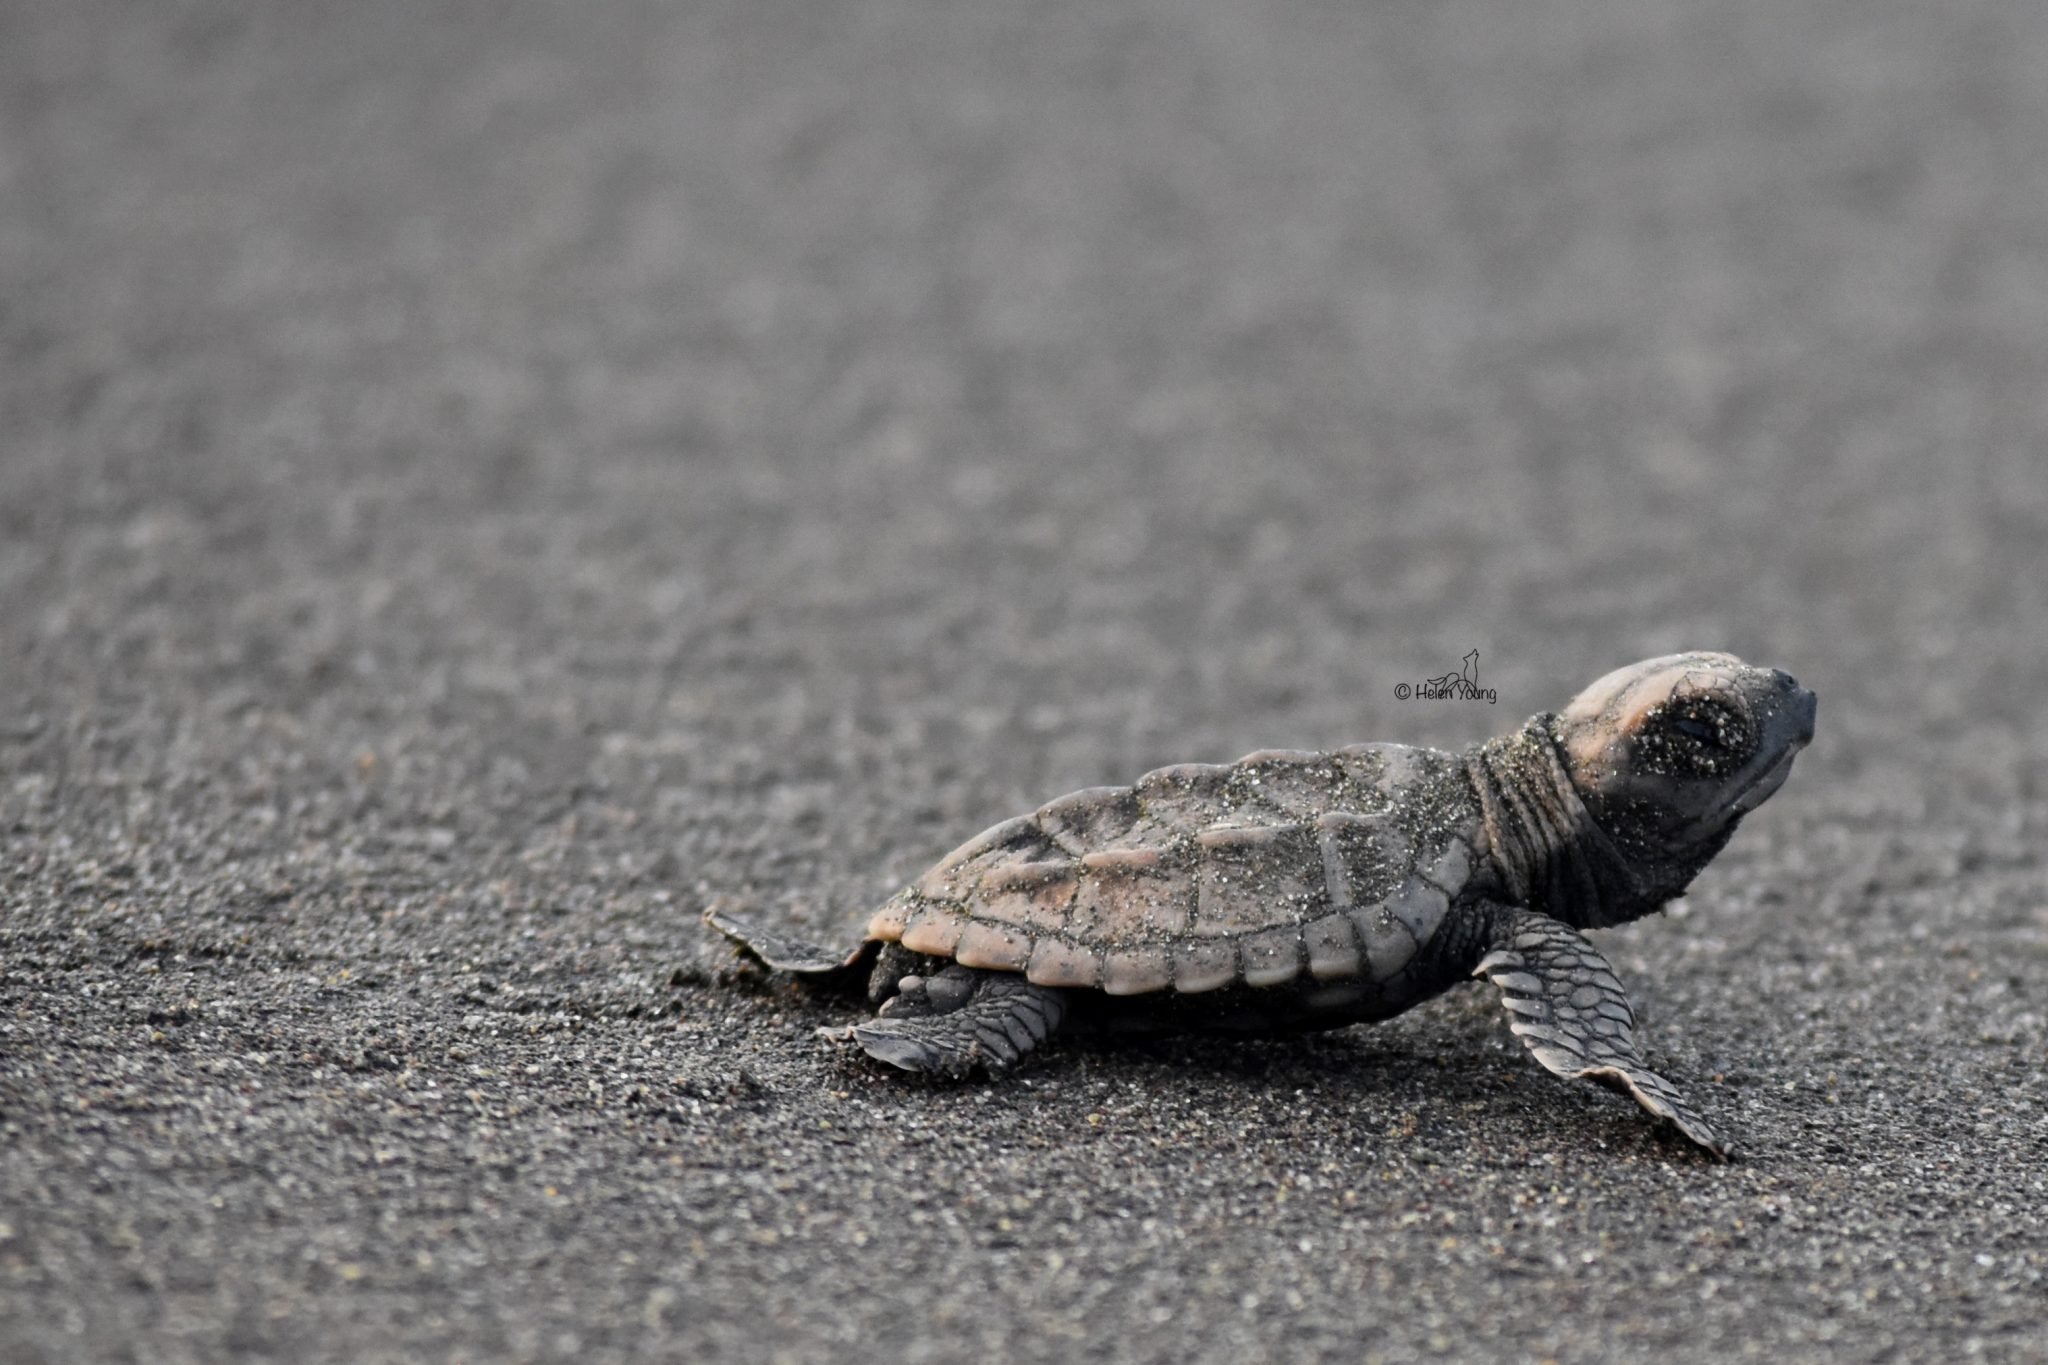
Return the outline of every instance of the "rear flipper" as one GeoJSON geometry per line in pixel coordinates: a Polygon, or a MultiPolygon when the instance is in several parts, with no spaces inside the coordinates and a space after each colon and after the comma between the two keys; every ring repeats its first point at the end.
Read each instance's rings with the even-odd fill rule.
{"type": "Polygon", "coordinates": [[[994,1077],[1008,1071],[1052,1035],[1065,1017],[1068,1002],[1062,990],[1035,985],[1016,973],[974,970],[953,963],[929,978],[910,976],[898,983],[899,993],[886,1004],[878,1018],[853,1027],[852,1036],[869,1055],[902,1069],[953,1079],[964,1079],[978,1065],[994,1077]]]}
{"type": "Polygon", "coordinates": [[[1513,1029],[1541,1065],[1558,1076],[1589,1079],[1633,1097],[1647,1112],[1676,1126],[1687,1138],[1714,1155],[1726,1160],[1729,1147],[1665,1079],[1648,1069],[1635,1045],[1633,1012],[1617,975],[1592,944],[1570,926],[1531,911],[1503,907],[1496,915],[1488,952],[1474,970],[1500,989],[1513,1029]]]}
{"type": "Polygon", "coordinates": [[[859,965],[868,954],[871,945],[864,943],[849,952],[828,949],[766,929],[750,921],[729,915],[716,905],[705,910],[702,920],[770,968],[805,975],[824,975],[841,972],[859,965]]]}

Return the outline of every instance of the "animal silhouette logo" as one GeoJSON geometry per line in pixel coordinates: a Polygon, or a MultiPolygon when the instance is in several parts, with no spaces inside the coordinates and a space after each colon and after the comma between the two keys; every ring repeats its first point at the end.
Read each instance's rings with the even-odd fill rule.
{"type": "Polygon", "coordinates": [[[1492,704],[1498,702],[1496,689],[1480,687],[1478,665],[1480,651],[1475,648],[1464,656],[1461,670],[1426,679],[1419,684],[1400,683],[1395,687],[1397,699],[1451,700],[1483,701],[1492,704]]]}

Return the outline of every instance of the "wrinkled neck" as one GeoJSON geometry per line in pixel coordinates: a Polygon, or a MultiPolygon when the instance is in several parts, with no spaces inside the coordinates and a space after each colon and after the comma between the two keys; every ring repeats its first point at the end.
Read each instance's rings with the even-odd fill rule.
{"type": "Polygon", "coordinates": [[[1467,751],[1466,766],[1481,803],[1494,862],[1516,902],[1577,927],[1597,927],[1628,921],[1649,913],[1683,890],[1694,869],[1628,858],[1594,820],[1569,779],[1551,729],[1551,714],[1538,714],[1516,732],[1484,742],[1467,751]]]}

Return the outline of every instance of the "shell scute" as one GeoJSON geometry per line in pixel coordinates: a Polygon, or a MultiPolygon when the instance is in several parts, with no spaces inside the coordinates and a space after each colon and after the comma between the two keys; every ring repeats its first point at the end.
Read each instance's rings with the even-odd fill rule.
{"type": "Polygon", "coordinates": [[[1233,771],[1232,765],[1201,763],[1186,763],[1165,766],[1147,773],[1134,784],[1136,792],[1141,799],[1177,796],[1207,796],[1219,798],[1224,794],[1233,771]]]}
{"type": "Polygon", "coordinates": [[[1387,980],[1403,969],[1414,957],[1420,946],[1404,924],[1382,906],[1353,908],[1345,916],[1351,920],[1370,969],[1370,975],[1379,980],[1387,980]]]}
{"type": "Polygon", "coordinates": [[[965,966],[985,969],[1015,971],[1022,970],[1030,958],[1034,944],[1032,937],[1021,930],[1007,928],[991,921],[975,919],[965,922],[951,955],[954,960],[965,966]]]}
{"type": "Polygon", "coordinates": [[[1399,920],[1418,944],[1425,943],[1432,937],[1448,910],[1449,899],[1443,890],[1417,875],[1410,878],[1399,893],[1386,902],[1386,911],[1399,920]]]}
{"type": "Polygon", "coordinates": [[[1465,888],[1471,873],[1471,851],[1466,839],[1452,837],[1439,856],[1419,869],[1431,882],[1455,896],[1465,888]]]}
{"type": "Polygon", "coordinates": [[[1132,837],[1154,841],[1213,823],[1231,806],[1230,787],[1234,769],[1221,764],[1182,764],[1155,770],[1140,778],[1132,788],[1143,813],[1132,837]]]}
{"type": "Polygon", "coordinates": [[[1237,980],[1240,968],[1238,951],[1234,943],[1224,940],[1190,939],[1170,945],[1172,982],[1175,990],[1186,995],[1219,989],[1237,980]]]}
{"type": "Polygon", "coordinates": [[[1386,802],[1388,767],[1388,750],[1402,747],[1378,743],[1347,746],[1333,752],[1331,757],[1353,791],[1371,797],[1373,808],[1384,808],[1386,802]]]}
{"type": "Polygon", "coordinates": [[[1310,974],[1319,980],[1334,980],[1359,975],[1365,964],[1363,951],[1350,921],[1342,915],[1328,915],[1305,926],[1303,933],[1310,974]]]}
{"type": "Polygon", "coordinates": [[[1109,995],[1127,995],[1153,993],[1166,990],[1173,982],[1172,950],[1161,944],[1149,944],[1125,949],[1113,949],[1105,953],[1102,968],[1102,989],[1109,995]]]}
{"type": "Polygon", "coordinates": [[[912,885],[913,892],[931,900],[962,902],[979,888],[982,878],[1000,865],[1039,863],[1059,853],[1031,816],[1018,816],[993,825],[946,855],[912,885]]]}
{"type": "Polygon", "coordinates": [[[1345,801],[1346,775],[1330,755],[1311,751],[1268,750],[1249,754],[1236,765],[1235,793],[1248,809],[1267,809],[1287,820],[1304,820],[1345,801]]]}
{"type": "Polygon", "coordinates": [[[898,896],[887,902],[870,917],[866,932],[868,938],[888,941],[899,940],[907,925],[911,905],[906,897],[898,896]]]}
{"type": "Polygon", "coordinates": [[[980,877],[980,888],[985,895],[1000,895],[1016,891],[1033,892],[1072,878],[1074,867],[1073,861],[1063,859],[1000,863],[990,868],[980,877]]]}
{"type": "Polygon", "coordinates": [[[1157,848],[1111,848],[1090,851],[1082,854],[1079,860],[1084,872],[1100,875],[1157,876],[1167,871],[1165,852],[1157,848]]]}
{"type": "Polygon", "coordinates": [[[914,907],[906,917],[899,938],[905,948],[932,956],[945,957],[953,954],[968,924],[966,917],[951,908],[927,903],[914,907]]]}
{"type": "Polygon", "coordinates": [[[1068,877],[1058,881],[1046,882],[1029,889],[1022,889],[981,897],[966,909],[971,918],[998,921],[1036,934],[1057,933],[1067,928],[1069,909],[1076,898],[1077,886],[1074,878],[1068,877]]]}
{"type": "Polygon", "coordinates": [[[1243,828],[1227,827],[1205,829],[1198,837],[1202,863],[1197,877],[1197,909],[1192,931],[1199,935],[1234,935],[1256,932],[1282,924],[1294,928],[1325,902],[1321,863],[1312,834],[1300,825],[1243,828]]]}
{"type": "Polygon", "coordinates": [[[1196,886],[1190,869],[1159,862],[1132,861],[1089,868],[1085,866],[1067,915],[1068,933],[1084,941],[1113,945],[1135,941],[1158,940],[1186,933],[1192,921],[1197,907],[1196,886]]]}
{"type": "Polygon", "coordinates": [[[1329,764],[1329,756],[1319,751],[1286,749],[1265,749],[1251,752],[1242,757],[1235,766],[1248,769],[1295,767],[1310,767],[1329,764]]]}
{"type": "Polygon", "coordinates": [[[1275,985],[1292,980],[1301,973],[1305,957],[1302,930],[1294,927],[1285,927],[1247,935],[1239,940],[1242,978],[1249,986],[1275,985]]]}
{"type": "Polygon", "coordinates": [[[1088,988],[1096,986],[1101,980],[1102,955],[1063,938],[1048,936],[1037,940],[1025,967],[1026,977],[1036,984],[1055,987],[1088,988]]]}
{"type": "Polygon", "coordinates": [[[1032,817],[1043,834],[1065,852],[1077,856],[1128,833],[1141,814],[1138,796],[1133,788],[1104,786],[1079,790],[1046,803],[1032,817]]]}
{"type": "Polygon", "coordinates": [[[1338,811],[1324,813],[1315,823],[1318,858],[1328,901],[1337,908],[1378,904],[1402,885],[1411,870],[1411,851],[1398,829],[1385,817],[1338,811]]]}
{"type": "Polygon", "coordinates": [[[1016,816],[997,823],[962,844],[946,857],[938,866],[963,866],[992,854],[1043,843],[1043,833],[1032,816],[1016,816]]]}

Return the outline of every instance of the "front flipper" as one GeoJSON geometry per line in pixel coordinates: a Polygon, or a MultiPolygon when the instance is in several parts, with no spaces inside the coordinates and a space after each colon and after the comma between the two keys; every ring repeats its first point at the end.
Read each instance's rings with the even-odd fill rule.
{"type": "Polygon", "coordinates": [[[993,1075],[1003,1074],[1043,1043],[1063,1021],[1068,1003],[1063,991],[1033,984],[1020,974],[972,969],[953,964],[928,980],[912,977],[903,982],[904,993],[889,1003],[879,1017],[854,1027],[852,1036],[868,1054],[899,1068],[958,1080],[967,1077],[977,1064],[993,1075]]]}
{"type": "Polygon", "coordinates": [[[1725,1161],[1729,1148],[1669,1082],[1646,1067],[1634,1040],[1634,1016],[1623,987],[1612,968],[1589,941],[1565,923],[1525,910],[1504,908],[1497,914],[1488,952],[1473,971],[1498,987],[1511,1017],[1511,1028],[1542,1066],[1561,1077],[1590,1079],[1631,1096],[1649,1113],[1676,1126],[1690,1140],[1725,1161]]]}

